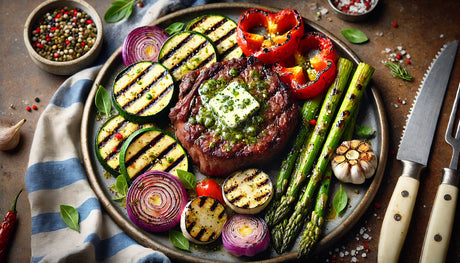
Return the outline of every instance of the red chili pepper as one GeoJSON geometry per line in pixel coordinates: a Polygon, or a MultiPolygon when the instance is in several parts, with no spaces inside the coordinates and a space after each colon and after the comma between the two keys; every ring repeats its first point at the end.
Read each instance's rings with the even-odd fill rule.
{"type": "Polygon", "coordinates": [[[16,196],[14,200],[13,204],[11,208],[7,213],[0,226],[0,262],[2,262],[2,260],[5,254],[10,240],[13,234],[14,228],[15,228],[17,215],[16,206],[18,198],[22,191],[21,189],[16,196]]]}
{"type": "Polygon", "coordinates": [[[337,74],[336,63],[338,59],[338,55],[330,38],[319,32],[312,32],[303,36],[296,52],[291,58],[284,61],[275,66],[275,70],[279,73],[281,80],[290,86],[295,96],[300,99],[304,99],[314,97],[318,95],[329,86],[332,84],[337,74]],[[311,53],[316,50],[320,51],[315,56],[311,57],[311,53]]]}
{"type": "Polygon", "coordinates": [[[270,64],[281,60],[293,54],[297,47],[298,43],[304,32],[304,25],[303,20],[299,12],[294,9],[285,9],[277,13],[274,13],[266,9],[254,8],[246,11],[242,14],[238,22],[237,33],[237,40],[238,44],[246,56],[253,56],[264,63],[270,64]]]}

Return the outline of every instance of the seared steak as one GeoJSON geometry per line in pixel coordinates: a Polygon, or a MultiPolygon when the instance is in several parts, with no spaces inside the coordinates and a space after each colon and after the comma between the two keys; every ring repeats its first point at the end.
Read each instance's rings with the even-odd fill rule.
{"type": "Polygon", "coordinates": [[[174,127],[176,137],[181,143],[201,172],[211,176],[225,176],[232,172],[241,168],[267,163],[284,147],[295,128],[298,118],[298,105],[288,89],[279,79],[277,74],[268,67],[252,58],[245,57],[224,62],[216,62],[209,67],[189,72],[183,79],[180,85],[179,101],[171,110],[169,116],[174,127]]]}

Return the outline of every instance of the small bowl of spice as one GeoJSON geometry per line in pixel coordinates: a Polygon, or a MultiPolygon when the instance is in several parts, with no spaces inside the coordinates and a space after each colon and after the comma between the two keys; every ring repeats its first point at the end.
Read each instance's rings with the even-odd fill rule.
{"type": "Polygon", "coordinates": [[[102,22],[95,9],[83,0],[48,0],[37,6],[29,16],[24,27],[24,39],[26,47],[32,60],[42,69],[50,73],[58,75],[70,75],[77,72],[82,69],[91,65],[100,53],[102,45],[102,22]]]}
{"type": "Polygon", "coordinates": [[[362,21],[368,18],[373,12],[375,10],[379,0],[327,0],[336,15],[341,19],[346,21],[355,22],[362,21]]]}

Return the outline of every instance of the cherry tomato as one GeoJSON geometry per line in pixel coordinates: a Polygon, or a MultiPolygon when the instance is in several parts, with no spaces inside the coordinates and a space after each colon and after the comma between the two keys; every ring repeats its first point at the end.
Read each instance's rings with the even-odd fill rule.
{"type": "Polygon", "coordinates": [[[206,196],[214,198],[218,200],[224,205],[225,205],[225,203],[223,199],[222,190],[221,186],[215,181],[211,179],[204,179],[204,180],[196,184],[196,191],[198,196],[206,196]]]}

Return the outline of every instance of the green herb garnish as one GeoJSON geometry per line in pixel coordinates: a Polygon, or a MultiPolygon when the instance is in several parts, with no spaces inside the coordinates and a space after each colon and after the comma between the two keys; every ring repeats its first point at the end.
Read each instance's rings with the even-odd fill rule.
{"type": "Polygon", "coordinates": [[[111,3],[111,7],[107,9],[107,10],[104,15],[104,20],[109,23],[114,23],[119,21],[123,19],[124,18],[129,18],[131,15],[133,11],[133,5],[139,0],[116,0],[111,3]]]}
{"type": "Polygon", "coordinates": [[[110,114],[112,107],[112,103],[110,95],[102,85],[99,85],[95,97],[95,104],[99,111],[103,113],[109,118],[110,114]]]}
{"type": "Polygon", "coordinates": [[[394,77],[398,77],[404,80],[408,81],[412,81],[413,79],[413,78],[407,69],[404,67],[399,63],[396,63],[388,62],[384,64],[389,67],[391,70],[391,72],[394,77]]]}
{"type": "Polygon", "coordinates": [[[197,181],[195,175],[189,172],[182,170],[178,169],[177,172],[178,177],[181,181],[186,189],[190,190],[194,190],[197,183],[197,181]]]}
{"type": "Polygon", "coordinates": [[[186,239],[184,235],[180,232],[175,230],[169,230],[169,239],[172,244],[176,247],[183,250],[188,251],[190,251],[190,245],[189,240],[186,239]]]}
{"type": "Polygon", "coordinates": [[[348,202],[348,198],[346,193],[343,189],[342,185],[340,185],[339,191],[336,193],[333,199],[333,207],[336,212],[337,215],[340,215],[344,210],[345,209],[348,202]]]}
{"type": "Polygon", "coordinates": [[[340,31],[345,38],[352,43],[356,44],[360,44],[368,41],[369,40],[367,36],[361,31],[357,29],[349,28],[350,29],[345,29],[340,31]]]}
{"type": "Polygon", "coordinates": [[[172,35],[176,33],[181,31],[183,28],[185,24],[181,22],[176,22],[168,26],[165,30],[167,34],[172,35]]]}
{"type": "Polygon", "coordinates": [[[123,202],[126,200],[126,196],[128,191],[128,184],[125,176],[123,175],[118,175],[115,183],[111,188],[115,193],[117,197],[114,199],[112,200],[117,201],[123,202]]]}
{"type": "Polygon", "coordinates": [[[78,232],[79,232],[79,227],[78,222],[79,224],[79,214],[77,210],[73,207],[68,205],[60,205],[60,211],[61,217],[66,224],[72,229],[78,232]]]}
{"type": "Polygon", "coordinates": [[[373,136],[374,136],[376,131],[371,127],[367,126],[356,126],[355,131],[357,136],[361,138],[369,138],[373,136]]]}

